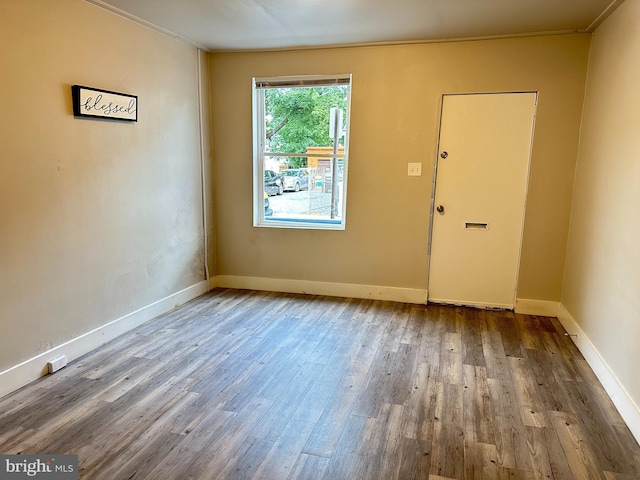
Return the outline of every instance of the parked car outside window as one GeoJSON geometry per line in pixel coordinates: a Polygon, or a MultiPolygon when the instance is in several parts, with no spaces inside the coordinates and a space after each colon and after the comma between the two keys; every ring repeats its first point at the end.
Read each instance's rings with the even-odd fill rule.
{"type": "Polygon", "coordinates": [[[270,204],[268,196],[266,192],[264,192],[264,213],[265,217],[267,216],[271,216],[273,215],[273,211],[270,207],[270,204]]]}
{"type": "Polygon", "coordinates": [[[309,176],[308,172],[304,169],[291,169],[289,170],[285,170],[281,172],[283,183],[283,187],[285,191],[296,191],[304,190],[308,189],[309,185],[309,176]]]}
{"type": "Polygon", "coordinates": [[[282,175],[278,174],[272,170],[264,170],[264,189],[267,195],[281,195],[284,190],[282,180],[282,175]]]}

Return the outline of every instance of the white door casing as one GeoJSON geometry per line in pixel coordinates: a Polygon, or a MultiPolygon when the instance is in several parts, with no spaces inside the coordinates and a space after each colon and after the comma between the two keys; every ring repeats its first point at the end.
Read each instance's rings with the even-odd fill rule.
{"type": "Polygon", "coordinates": [[[533,130],[538,93],[500,93],[487,94],[443,95],[439,145],[433,201],[429,270],[428,301],[432,302],[513,309],[515,301],[533,130]]]}

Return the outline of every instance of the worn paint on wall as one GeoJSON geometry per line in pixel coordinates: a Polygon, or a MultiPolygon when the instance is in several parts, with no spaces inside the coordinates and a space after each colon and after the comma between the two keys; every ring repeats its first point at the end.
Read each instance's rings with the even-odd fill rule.
{"type": "Polygon", "coordinates": [[[30,1],[7,0],[0,3],[0,59],[2,72],[0,97],[3,113],[0,117],[2,171],[0,178],[0,318],[0,371],[203,280],[204,251],[202,219],[197,50],[80,0],[30,1]],[[71,95],[72,83],[139,95],[139,115],[137,124],[73,118],[71,95]]]}

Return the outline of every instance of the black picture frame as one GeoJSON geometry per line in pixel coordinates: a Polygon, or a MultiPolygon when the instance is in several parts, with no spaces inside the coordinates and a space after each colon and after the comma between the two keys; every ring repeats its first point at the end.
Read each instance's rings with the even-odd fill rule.
{"type": "Polygon", "coordinates": [[[134,95],[78,85],[72,85],[72,94],[73,112],[75,117],[87,117],[91,118],[132,122],[137,122],[138,118],[138,97],[134,95]]]}

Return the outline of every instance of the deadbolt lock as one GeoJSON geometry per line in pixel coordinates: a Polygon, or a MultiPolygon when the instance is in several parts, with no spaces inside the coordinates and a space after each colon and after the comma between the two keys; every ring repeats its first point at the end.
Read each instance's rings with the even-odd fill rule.
{"type": "Polygon", "coordinates": [[[446,151],[442,151],[440,155],[440,156],[442,159],[446,159],[448,156],[448,152],[446,151]]]}
{"type": "Polygon", "coordinates": [[[442,205],[438,205],[436,208],[437,212],[440,213],[444,213],[444,206],[442,205]]]}

